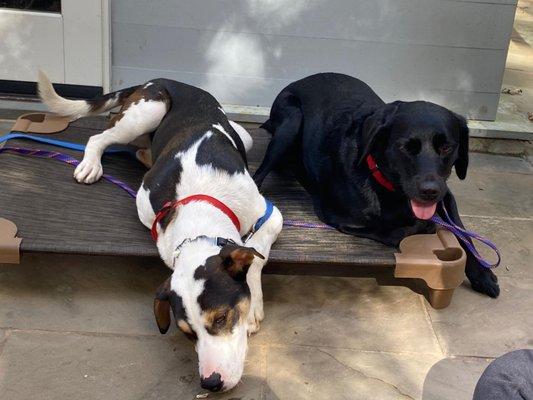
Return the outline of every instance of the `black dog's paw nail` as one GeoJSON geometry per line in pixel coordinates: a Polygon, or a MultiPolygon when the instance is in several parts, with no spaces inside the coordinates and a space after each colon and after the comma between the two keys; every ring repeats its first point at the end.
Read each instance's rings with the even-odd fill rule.
{"type": "Polygon", "coordinates": [[[490,275],[486,275],[483,279],[471,281],[471,285],[472,289],[478,292],[483,293],[487,295],[492,298],[497,298],[500,293],[500,289],[498,284],[496,275],[492,274],[490,275]]]}

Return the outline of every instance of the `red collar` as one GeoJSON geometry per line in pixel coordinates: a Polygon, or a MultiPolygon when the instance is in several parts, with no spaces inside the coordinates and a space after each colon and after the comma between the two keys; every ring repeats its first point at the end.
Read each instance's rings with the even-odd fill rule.
{"type": "Polygon", "coordinates": [[[392,183],[385,177],[379,169],[377,164],[372,156],[370,154],[366,157],[366,161],[371,173],[374,178],[378,183],[389,191],[394,191],[394,187],[392,183]]]}
{"type": "Polygon", "coordinates": [[[236,228],[240,233],[240,221],[233,211],[223,203],[215,198],[204,194],[196,194],[179,200],[175,200],[166,202],[156,215],[155,219],[152,225],[151,234],[153,240],[157,242],[158,234],[157,229],[157,225],[168,213],[171,209],[175,209],[180,206],[193,202],[206,202],[217,208],[230,218],[230,219],[236,228]]]}

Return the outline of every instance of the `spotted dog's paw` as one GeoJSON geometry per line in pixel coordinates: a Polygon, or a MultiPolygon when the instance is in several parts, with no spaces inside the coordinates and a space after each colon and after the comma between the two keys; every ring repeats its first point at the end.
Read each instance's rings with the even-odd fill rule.
{"type": "Polygon", "coordinates": [[[91,184],[96,182],[102,177],[103,173],[103,169],[101,164],[99,160],[90,160],[84,158],[80,164],[76,168],[74,172],[74,178],[80,183],[91,184]]]}
{"type": "Polygon", "coordinates": [[[248,326],[248,334],[250,335],[255,333],[259,331],[261,322],[264,318],[264,314],[262,298],[261,300],[252,301],[249,313],[247,322],[248,326]]]}

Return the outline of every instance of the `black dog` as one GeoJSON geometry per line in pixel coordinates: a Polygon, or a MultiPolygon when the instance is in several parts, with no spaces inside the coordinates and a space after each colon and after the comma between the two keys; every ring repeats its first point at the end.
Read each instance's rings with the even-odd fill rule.
{"type": "MultiPolygon", "coordinates": [[[[384,103],[367,84],[350,76],[333,73],[321,73],[294,82],[281,91],[274,102],[269,119],[262,127],[273,135],[264,159],[253,178],[259,186],[272,169],[291,171],[312,197],[316,213],[322,221],[348,234],[374,239],[395,247],[407,235],[435,232],[435,224],[428,220],[436,213],[443,213],[439,201],[444,204],[456,224],[462,225],[454,198],[446,183],[453,165],[460,180],[465,178],[468,165],[468,130],[465,119],[438,105],[421,101],[384,103]]],[[[466,247],[467,257],[466,273],[474,290],[496,297],[500,294],[496,276],[489,269],[482,267],[466,247]]]]}

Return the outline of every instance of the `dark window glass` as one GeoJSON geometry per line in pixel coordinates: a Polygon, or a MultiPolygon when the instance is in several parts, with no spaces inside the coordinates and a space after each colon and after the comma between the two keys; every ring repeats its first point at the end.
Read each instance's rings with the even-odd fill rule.
{"type": "Polygon", "coordinates": [[[61,0],[0,0],[0,8],[8,8],[25,10],[32,11],[39,11],[52,12],[61,13],[61,0]]]}

